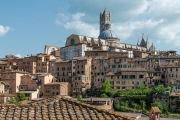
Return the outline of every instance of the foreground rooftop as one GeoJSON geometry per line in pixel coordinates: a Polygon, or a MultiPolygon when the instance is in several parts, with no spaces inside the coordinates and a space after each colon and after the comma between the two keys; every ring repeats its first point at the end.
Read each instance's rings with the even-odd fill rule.
{"type": "Polygon", "coordinates": [[[7,119],[18,120],[27,120],[25,119],[32,120],[134,120],[134,118],[129,118],[120,114],[114,113],[116,112],[107,111],[91,106],[87,104],[82,103],[64,98],[60,97],[55,97],[51,98],[45,99],[35,102],[29,103],[30,104],[18,105],[0,105],[0,119],[3,120],[7,119]]]}

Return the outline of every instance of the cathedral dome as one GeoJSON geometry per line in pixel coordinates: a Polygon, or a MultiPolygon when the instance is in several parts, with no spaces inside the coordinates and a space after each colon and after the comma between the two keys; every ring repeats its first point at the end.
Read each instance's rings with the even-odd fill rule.
{"type": "Polygon", "coordinates": [[[104,30],[106,31],[102,31],[98,37],[98,38],[105,39],[118,38],[115,32],[111,30],[104,30]]]}

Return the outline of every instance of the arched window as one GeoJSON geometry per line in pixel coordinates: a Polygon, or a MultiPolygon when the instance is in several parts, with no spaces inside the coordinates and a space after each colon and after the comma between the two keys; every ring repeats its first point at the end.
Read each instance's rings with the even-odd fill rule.
{"type": "Polygon", "coordinates": [[[58,91],[56,94],[57,95],[59,95],[58,91]]]}
{"type": "Polygon", "coordinates": [[[71,40],[70,44],[73,45],[74,45],[75,42],[74,39],[71,39],[71,40]]]}
{"type": "Polygon", "coordinates": [[[51,48],[51,52],[54,52],[55,50],[55,48],[51,48]]]}

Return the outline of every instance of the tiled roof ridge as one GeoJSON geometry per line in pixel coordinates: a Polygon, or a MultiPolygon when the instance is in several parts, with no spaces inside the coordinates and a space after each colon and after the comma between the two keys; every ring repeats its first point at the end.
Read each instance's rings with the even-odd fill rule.
{"type": "Polygon", "coordinates": [[[96,110],[96,111],[105,113],[109,115],[113,115],[113,116],[122,118],[124,120],[132,120],[134,119],[129,119],[128,117],[121,114],[117,114],[116,112],[110,111],[100,108],[95,107],[88,104],[83,103],[73,100],[65,98],[62,98],[62,100],[67,101],[71,103],[73,103],[77,105],[81,105],[85,107],[89,107],[88,108],[96,110]]]}
{"type": "Polygon", "coordinates": [[[97,117],[98,115],[98,113],[102,113],[102,114],[104,117],[109,116],[111,116],[111,118],[116,118],[122,120],[120,119],[125,120],[135,120],[135,118],[130,118],[121,114],[117,114],[117,113],[112,111],[108,111],[103,109],[92,106],[88,104],[77,102],[79,101],[72,100],[64,97],[56,96],[57,97],[46,98],[48,99],[40,100],[40,101],[28,104],[21,105],[20,103],[20,105],[8,104],[4,105],[6,104],[2,104],[1,103],[0,108],[6,107],[11,108],[9,107],[16,109],[14,108],[19,108],[19,106],[22,110],[22,108],[25,109],[33,109],[37,107],[41,107],[45,105],[45,106],[47,105],[48,106],[54,103],[59,101],[60,100],[61,100],[68,103],[68,104],[70,103],[72,105],[81,106],[81,107],[86,109],[87,110],[93,110],[97,117]]]}

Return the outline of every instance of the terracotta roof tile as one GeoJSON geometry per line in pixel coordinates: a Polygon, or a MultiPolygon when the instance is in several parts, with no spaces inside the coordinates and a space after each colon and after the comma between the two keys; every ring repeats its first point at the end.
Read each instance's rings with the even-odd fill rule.
{"type": "Polygon", "coordinates": [[[46,99],[36,102],[23,105],[0,105],[0,119],[32,119],[30,120],[39,119],[43,119],[47,120],[52,119],[57,120],[55,119],[64,120],[68,120],[72,119],[75,120],[80,119],[80,120],[84,119],[95,120],[99,120],[97,119],[103,120],[107,119],[107,120],[111,119],[116,120],[120,120],[124,119],[129,120],[128,117],[114,112],[108,111],[103,110],[87,104],[76,102],[78,101],[69,100],[64,98],[56,97],[52,97],[54,98],[50,98],[46,99]]]}
{"type": "Polygon", "coordinates": [[[158,107],[152,107],[151,109],[155,112],[161,113],[159,112],[161,112],[158,107]]]}

